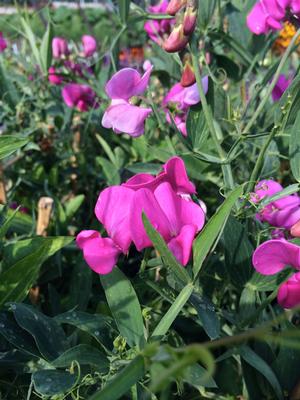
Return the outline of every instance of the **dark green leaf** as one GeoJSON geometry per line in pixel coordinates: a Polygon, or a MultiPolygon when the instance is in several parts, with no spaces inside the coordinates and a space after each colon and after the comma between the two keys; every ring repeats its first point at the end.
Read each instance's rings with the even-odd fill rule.
{"type": "Polygon", "coordinates": [[[300,115],[298,112],[298,114],[295,121],[291,131],[290,139],[289,152],[291,168],[294,177],[299,183],[300,181],[300,115]]]}
{"type": "Polygon", "coordinates": [[[140,304],[135,291],[129,280],[116,266],[110,274],[99,276],[104,289],[107,301],[120,333],[126,340],[130,346],[134,346],[143,347],[145,343],[143,319],[142,316],[140,304]]]}
{"type": "Polygon", "coordinates": [[[33,380],[35,390],[42,395],[47,396],[62,395],[71,389],[75,384],[77,380],[77,376],[64,371],[50,370],[41,370],[35,372],[32,376],[32,382],[33,380]]]}
{"type": "Polygon", "coordinates": [[[25,146],[29,141],[29,139],[18,136],[10,135],[0,135],[0,160],[11,155],[12,154],[16,151],[25,146]]]}

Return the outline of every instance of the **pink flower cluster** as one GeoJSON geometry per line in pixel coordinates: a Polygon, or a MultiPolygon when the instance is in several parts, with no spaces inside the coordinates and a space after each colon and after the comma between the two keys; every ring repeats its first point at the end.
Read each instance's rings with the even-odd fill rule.
{"type": "Polygon", "coordinates": [[[282,28],[282,22],[286,17],[288,11],[297,16],[300,15],[300,0],[259,0],[254,6],[250,12],[247,17],[247,24],[249,28],[253,33],[258,35],[267,33],[271,30],[278,30],[282,28]]]}
{"type": "MultiPolygon", "coordinates": [[[[48,79],[51,84],[56,85],[62,85],[64,81],[64,78],[61,71],[73,77],[79,77],[82,79],[86,77],[86,75],[92,73],[91,69],[82,61],[76,62],[71,58],[71,54],[69,48],[68,43],[64,38],[58,37],[54,37],[52,43],[52,55],[58,65],[51,66],[48,71],[48,79]]],[[[72,82],[65,85],[62,90],[62,96],[65,103],[68,107],[76,109],[81,112],[85,112],[92,108],[97,108],[99,105],[97,101],[96,94],[92,88],[86,84],[72,82]]],[[[82,52],[79,54],[86,59],[93,56],[97,50],[97,43],[94,37],[85,34],[82,38],[82,52]]]]}
{"type": "MultiPolygon", "coordinates": [[[[174,122],[181,133],[185,136],[187,136],[186,124],[186,120],[189,107],[192,105],[198,104],[200,101],[200,97],[199,92],[197,87],[197,83],[187,87],[183,87],[180,83],[176,83],[170,90],[165,97],[163,101],[163,107],[165,111],[168,123],[172,124],[172,121],[169,109],[174,111],[174,122]]],[[[202,85],[205,94],[208,90],[208,78],[206,75],[202,80],[202,85]]]]}
{"type": "MultiPolygon", "coordinates": [[[[163,43],[165,36],[169,34],[175,22],[175,19],[164,19],[160,20],[150,20],[145,23],[144,28],[151,40],[155,42],[160,45],[163,43]]],[[[167,12],[168,0],[161,0],[158,4],[154,6],[150,6],[148,10],[150,13],[157,14],[162,14],[167,12]]]]}
{"type": "Polygon", "coordinates": [[[108,234],[107,238],[102,238],[99,232],[92,230],[86,230],[79,233],[76,240],[78,246],[82,249],[85,260],[92,270],[100,274],[107,274],[111,272],[117,261],[120,254],[127,254],[132,242],[138,251],[153,246],[145,231],[142,219],[142,212],[146,215],[154,227],[163,237],[171,251],[180,263],[185,266],[190,259],[194,237],[203,228],[205,221],[205,212],[202,207],[191,200],[190,195],[196,192],[195,187],[188,178],[183,160],[178,157],[172,157],[163,167],[163,171],[156,176],[144,173],[135,175],[122,185],[108,187],[100,193],[95,209],[96,218],[102,223],[108,234]]]}
{"type": "MultiPolygon", "coordinates": [[[[300,198],[298,194],[293,194],[281,198],[266,205],[256,216],[261,222],[267,222],[271,225],[278,228],[283,228],[290,230],[300,219],[300,198]]],[[[257,203],[266,198],[274,195],[284,189],[278,182],[271,180],[263,180],[259,182],[255,188],[255,192],[251,196],[251,202],[257,203]]]]}
{"type": "MultiPolygon", "coordinates": [[[[283,270],[286,266],[290,266],[299,271],[300,269],[300,247],[283,239],[277,239],[273,240],[270,240],[260,245],[255,251],[252,259],[255,269],[260,273],[264,275],[273,275],[283,270]]],[[[288,280],[280,285],[277,298],[280,305],[284,308],[292,308],[300,304],[300,271],[292,275],[288,280]]]]}

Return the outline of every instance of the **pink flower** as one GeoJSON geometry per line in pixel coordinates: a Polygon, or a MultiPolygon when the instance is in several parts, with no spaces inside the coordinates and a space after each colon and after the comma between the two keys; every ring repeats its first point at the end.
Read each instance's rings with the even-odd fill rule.
{"type": "Polygon", "coordinates": [[[131,244],[134,243],[138,251],[153,246],[144,228],[142,220],[142,213],[144,212],[152,224],[165,240],[169,248],[180,263],[185,266],[190,259],[194,237],[203,227],[205,220],[205,213],[200,205],[195,203],[188,197],[184,197],[177,192],[194,193],[195,189],[192,183],[188,180],[183,161],[175,156],[164,165],[162,173],[155,177],[149,174],[139,174],[120,186],[111,186],[100,193],[95,209],[95,214],[106,230],[109,237],[104,239],[95,231],[82,231],[77,237],[77,244],[82,249],[85,260],[92,269],[101,274],[109,273],[115,265],[120,254],[127,254],[131,244]]]}
{"type": "Polygon", "coordinates": [[[4,39],[3,34],[4,33],[0,32],[0,53],[4,52],[4,51],[7,47],[7,42],[5,38],[4,39]]]}
{"type": "MultiPolygon", "coordinates": [[[[278,200],[272,202],[266,205],[256,216],[260,221],[268,222],[271,225],[275,227],[289,229],[297,222],[300,220],[300,197],[296,194],[292,194],[284,197],[278,200]]],[[[263,180],[258,183],[255,189],[255,193],[252,194],[251,199],[255,204],[264,199],[271,196],[283,190],[283,187],[279,183],[272,180],[263,180]]]]}
{"type": "Polygon", "coordinates": [[[278,302],[283,308],[285,308],[289,309],[294,307],[300,304],[300,273],[294,273],[287,281],[280,285],[277,296],[278,302]]]}
{"type": "Polygon", "coordinates": [[[77,108],[81,112],[87,111],[91,108],[97,108],[99,105],[96,99],[96,93],[88,85],[73,83],[71,83],[64,86],[62,90],[62,96],[65,103],[68,107],[73,108],[77,108]]]}
{"type": "MultiPolygon", "coordinates": [[[[174,23],[174,19],[165,19],[161,20],[150,20],[145,23],[144,28],[151,40],[159,44],[162,44],[162,41],[165,34],[169,34],[174,23]]],[[[168,0],[162,0],[155,6],[149,7],[148,12],[155,14],[161,14],[166,13],[168,5],[168,0]]]]}
{"type": "Polygon", "coordinates": [[[67,41],[63,38],[58,37],[54,37],[52,41],[52,53],[54,58],[59,59],[63,57],[63,56],[67,56],[69,53],[68,45],[67,41]]]}
{"type": "Polygon", "coordinates": [[[138,137],[144,133],[144,124],[145,120],[152,112],[151,108],[146,108],[134,105],[129,102],[132,97],[141,95],[146,89],[149,83],[150,75],[152,70],[152,66],[141,76],[139,72],[131,68],[125,68],[117,72],[107,83],[105,89],[106,93],[112,100],[110,105],[103,115],[102,124],[105,128],[112,128],[115,133],[126,133],[134,137],[138,137]]]}
{"type": "Polygon", "coordinates": [[[63,81],[63,77],[57,74],[56,69],[55,67],[51,66],[48,70],[48,80],[51,84],[56,85],[61,85],[63,81]]]}
{"type": "Polygon", "coordinates": [[[84,57],[91,57],[96,52],[97,48],[97,44],[96,40],[93,36],[87,35],[83,35],[81,40],[82,40],[83,47],[83,51],[84,57]]]}
{"type": "Polygon", "coordinates": [[[268,33],[271,30],[278,30],[282,28],[282,24],[281,23],[284,19],[288,10],[288,9],[294,14],[298,15],[300,12],[300,4],[299,0],[259,0],[254,6],[250,12],[247,17],[247,24],[249,28],[253,33],[258,35],[263,33],[264,34],[268,33]]]}
{"type": "MultiPolygon", "coordinates": [[[[175,107],[175,112],[174,121],[179,131],[185,136],[187,136],[186,125],[186,120],[189,107],[192,105],[198,104],[200,101],[200,96],[198,90],[197,83],[194,84],[188,87],[183,87],[179,82],[172,87],[163,100],[162,104],[166,114],[166,118],[168,123],[172,123],[171,117],[168,108],[175,107]]],[[[202,80],[202,85],[205,94],[208,90],[208,78],[206,75],[202,80]]]]}
{"type": "Polygon", "coordinates": [[[183,160],[179,157],[175,156],[168,160],[163,166],[163,171],[156,176],[150,174],[142,173],[135,175],[124,183],[121,185],[134,190],[144,189],[146,188],[153,191],[158,187],[158,185],[164,182],[168,182],[172,187],[173,190],[178,194],[195,194],[196,190],[194,184],[189,180],[183,160]]]}
{"type": "MultiPolygon", "coordinates": [[[[300,270],[300,247],[283,239],[270,240],[260,245],[255,251],[252,259],[254,267],[258,272],[264,275],[273,275],[283,270],[287,266],[293,267],[297,270],[300,270]]],[[[300,274],[298,271],[279,287],[278,296],[278,301],[281,306],[285,308],[291,308],[300,304],[300,274]]]]}
{"type": "Polygon", "coordinates": [[[280,99],[291,83],[292,82],[291,80],[286,78],[285,75],[281,74],[279,77],[277,82],[272,92],[272,98],[274,102],[280,100],[280,99]]]}

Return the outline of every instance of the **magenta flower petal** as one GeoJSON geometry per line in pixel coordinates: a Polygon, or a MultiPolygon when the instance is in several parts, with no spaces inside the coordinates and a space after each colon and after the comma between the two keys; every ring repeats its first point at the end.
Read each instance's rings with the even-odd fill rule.
{"type": "Polygon", "coordinates": [[[154,227],[163,237],[167,242],[171,238],[170,233],[170,225],[168,220],[157,201],[152,191],[148,189],[141,189],[133,193],[135,194],[131,203],[130,218],[130,230],[133,241],[138,251],[151,246],[152,244],[145,231],[142,219],[142,213],[144,212],[154,227]]]}
{"type": "Polygon", "coordinates": [[[196,229],[196,232],[200,231],[204,225],[205,219],[205,214],[200,206],[190,200],[183,199],[181,196],[176,194],[169,183],[166,182],[159,185],[155,191],[154,195],[164,213],[168,219],[171,231],[171,235],[174,237],[180,233],[182,226],[187,225],[194,225],[196,229]]]}
{"type": "Polygon", "coordinates": [[[97,218],[104,226],[108,234],[124,253],[127,253],[132,240],[130,233],[129,226],[130,221],[129,212],[134,195],[134,191],[122,186],[111,186],[101,192],[97,201],[95,208],[95,213],[97,218]]]}
{"type": "Polygon", "coordinates": [[[149,174],[145,173],[140,173],[133,176],[133,177],[129,179],[123,184],[121,185],[135,190],[137,190],[143,188],[147,188],[153,191],[154,191],[158,184],[162,181],[163,177],[164,176],[155,177],[149,174]]]}
{"type": "Polygon", "coordinates": [[[131,97],[140,95],[145,91],[149,83],[150,76],[153,68],[150,68],[145,72],[143,76],[136,70],[132,68],[124,68],[119,71],[113,75],[113,77],[106,83],[105,90],[108,96],[112,99],[118,99],[129,100],[131,97]]]}
{"type": "Polygon", "coordinates": [[[186,266],[191,256],[192,247],[194,238],[196,233],[196,229],[195,225],[186,225],[182,227],[182,228],[178,236],[172,239],[168,244],[168,246],[171,251],[179,263],[186,266]]]}
{"type": "Polygon", "coordinates": [[[277,294],[278,303],[284,308],[290,309],[300,304],[300,273],[295,273],[285,282],[279,287],[278,296],[277,294]]]}
{"type": "Polygon", "coordinates": [[[283,190],[283,188],[278,182],[271,180],[262,180],[256,185],[255,190],[255,194],[253,195],[252,202],[256,202],[265,198],[265,197],[269,197],[283,190]]]}
{"type": "Polygon", "coordinates": [[[83,255],[85,260],[89,266],[94,271],[99,274],[107,274],[111,272],[113,268],[116,264],[119,256],[121,252],[110,238],[102,238],[100,234],[96,231],[89,230],[80,232],[76,239],[77,244],[83,251],[83,255]]]}
{"type": "Polygon", "coordinates": [[[163,100],[163,103],[162,101],[163,106],[167,106],[169,102],[170,103],[179,103],[180,105],[183,104],[185,89],[179,82],[172,87],[163,100]]]}
{"type": "Polygon", "coordinates": [[[262,5],[261,2],[257,2],[254,6],[250,12],[247,17],[247,25],[251,32],[258,35],[263,33],[267,33],[267,32],[269,28],[267,23],[267,19],[268,15],[265,12],[265,10],[262,5]]]}
{"type": "Polygon", "coordinates": [[[97,44],[96,40],[93,36],[89,35],[83,35],[81,40],[82,40],[84,56],[86,57],[90,57],[96,52],[97,48],[97,44]]]}
{"type": "Polygon", "coordinates": [[[71,83],[64,86],[62,90],[62,96],[64,101],[68,107],[72,108],[76,108],[82,112],[88,111],[91,107],[95,108],[98,107],[98,103],[96,101],[96,93],[88,85],[73,83],[71,83]]]}
{"type": "MultiPolygon", "coordinates": [[[[187,106],[198,104],[200,101],[200,97],[198,89],[197,83],[185,88],[184,93],[183,101],[187,106]]],[[[208,76],[205,76],[202,80],[202,86],[205,94],[207,93],[208,89],[208,76]]]]}
{"type": "Polygon", "coordinates": [[[282,96],[289,86],[291,82],[292,81],[288,79],[284,76],[286,75],[281,74],[272,92],[272,97],[273,101],[279,101],[282,96]]]}
{"type": "Polygon", "coordinates": [[[186,170],[184,162],[180,157],[175,156],[170,159],[164,164],[163,168],[166,174],[166,178],[164,180],[169,182],[176,193],[187,194],[192,194],[196,193],[196,189],[193,183],[189,179],[186,170]]]}
{"type": "Polygon", "coordinates": [[[64,38],[58,37],[54,37],[52,41],[52,53],[53,57],[58,59],[69,54],[68,44],[66,40],[64,38]]]}
{"type": "Polygon", "coordinates": [[[0,32],[0,53],[4,52],[4,51],[7,47],[7,42],[5,38],[4,39],[3,34],[4,33],[0,32]]]}
{"type": "Polygon", "coordinates": [[[126,133],[134,137],[138,137],[144,133],[144,124],[146,119],[151,113],[153,109],[135,106],[128,103],[123,100],[114,100],[111,105],[105,112],[102,119],[102,125],[106,128],[112,128],[115,133],[126,133]]]}
{"type": "Polygon", "coordinates": [[[255,251],[253,255],[252,260],[254,267],[258,272],[264,275],[271,275],[275,274],[279,272],[285,268],[285,266],[289,265],[297,269],[300,269],[300,247],[285,240],[276,239],[274,240],[270,240],[260,245],[255,251]]]}

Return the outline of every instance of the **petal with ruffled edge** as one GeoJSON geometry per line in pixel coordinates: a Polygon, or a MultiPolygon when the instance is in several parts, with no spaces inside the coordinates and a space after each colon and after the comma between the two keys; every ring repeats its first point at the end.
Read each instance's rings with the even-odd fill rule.
{"type": "Polygon", "coordinates": [[[161,208],[168,219],[170,224],[171,232],[172,237],[177,237],[181,230],[184,225],[194,225],[197,232],[201,230],[204,224],[205,220],[205,214],[200,206],[190,200],[185,200],[179,195],[175,193],[168,181],[159,185],[154,192],[154,195],[161,208]]]}
{"type": "Polygon", "coordinates": [[[256,270],[260,273],[264,275],[271,275],[275,274],[279,272],[289,265],[297,269],[300,269],[300,247],[285,240],[278,240],[270,240],[260,245],[255,251],[252,258],[253,265],[256,270]]]}
{"type": "Polygon", "coordinates": [[[164,164],[163,168],[166,173],[166,177],[165,180],[169,182],[172,186],[175,192],[185,194],[192,194],[196,193],[196,189],[194,184],[189,180],[186,170],[184,162],[180,157],[175,156],[170,159],[164,164]]]}
{"type": "Polygon", "coordinates": [[[103,127],[108,128],[112,128],[115,133],[126,133],[133,137],[138,137],[144,133],[144,124],[147,117],[151,114],[152,110],[149,108],[145,108],[132,105],[122,100],[116,100],[112,104],[105,112],[102,119],[102,123],[103,127]]]}
{"type": "Polygon", "coordinates": [[[293,275],[285,282],[279,287],[277,298],[279,304],[284,308],[290,309],[300,304],[300,273],[297,273],[293,275]]]}
{"type": "Polygon", "coordinates": [[[140,95],[145,91],[149,83],[149,81],[153,66],[145,72],[143,76],[136,70],[132,68],[124,68],[117,72],[113,76],[107,83],[105,87],[105,90],[108,96],[112,99],[118,99],[129,100],[131,97],[140,95]]]}
{"type": "Polygon", "coordinates": [[[182,228],[178,236],[172,239],[168,244],[168,246],[171,251],[179,263],[185,266],[188,262],[191,256],[192,247],[194,238],[196,233],[196,229],[195,225],[186,225],[182,227],[182,228]]]}
{"type": "Polygon", "coordinates": [[[101,192],[97,201],[95,208],[95,213],[98,219],[104,226],[108,234],[119,247],[120,247],[124,254],[127,253],[132,240],[129,229],[129,215],[131,203],[133,199],[134,191],[122,186],[111,186],[101,192]]]}
{"type": "Polygon", "coordinates": [[[79,233],[76,239],[77,244],[79,248],[83,249],[83,255],[86,262],[92,270],[101,275],[107,274],[111,272],[113,268],[116,264],[121,251],[110,238],[102,238],[99,232],[91,230],[87,230],[79,233]]]}
{"type": "Polygon", "coordinates": [[[131,237],[138,251],[151,246],[152,244],[145,231],[142,218],[143,211],[153,226],[162,236],[168,243],[171,237],[170,233],[171,229],[170,224],[166,216],[157,201],[152,191],[148,189],[140,189],[133,193],[135,193],[131,203],[130,215],[129,220],[131,237]]]}

